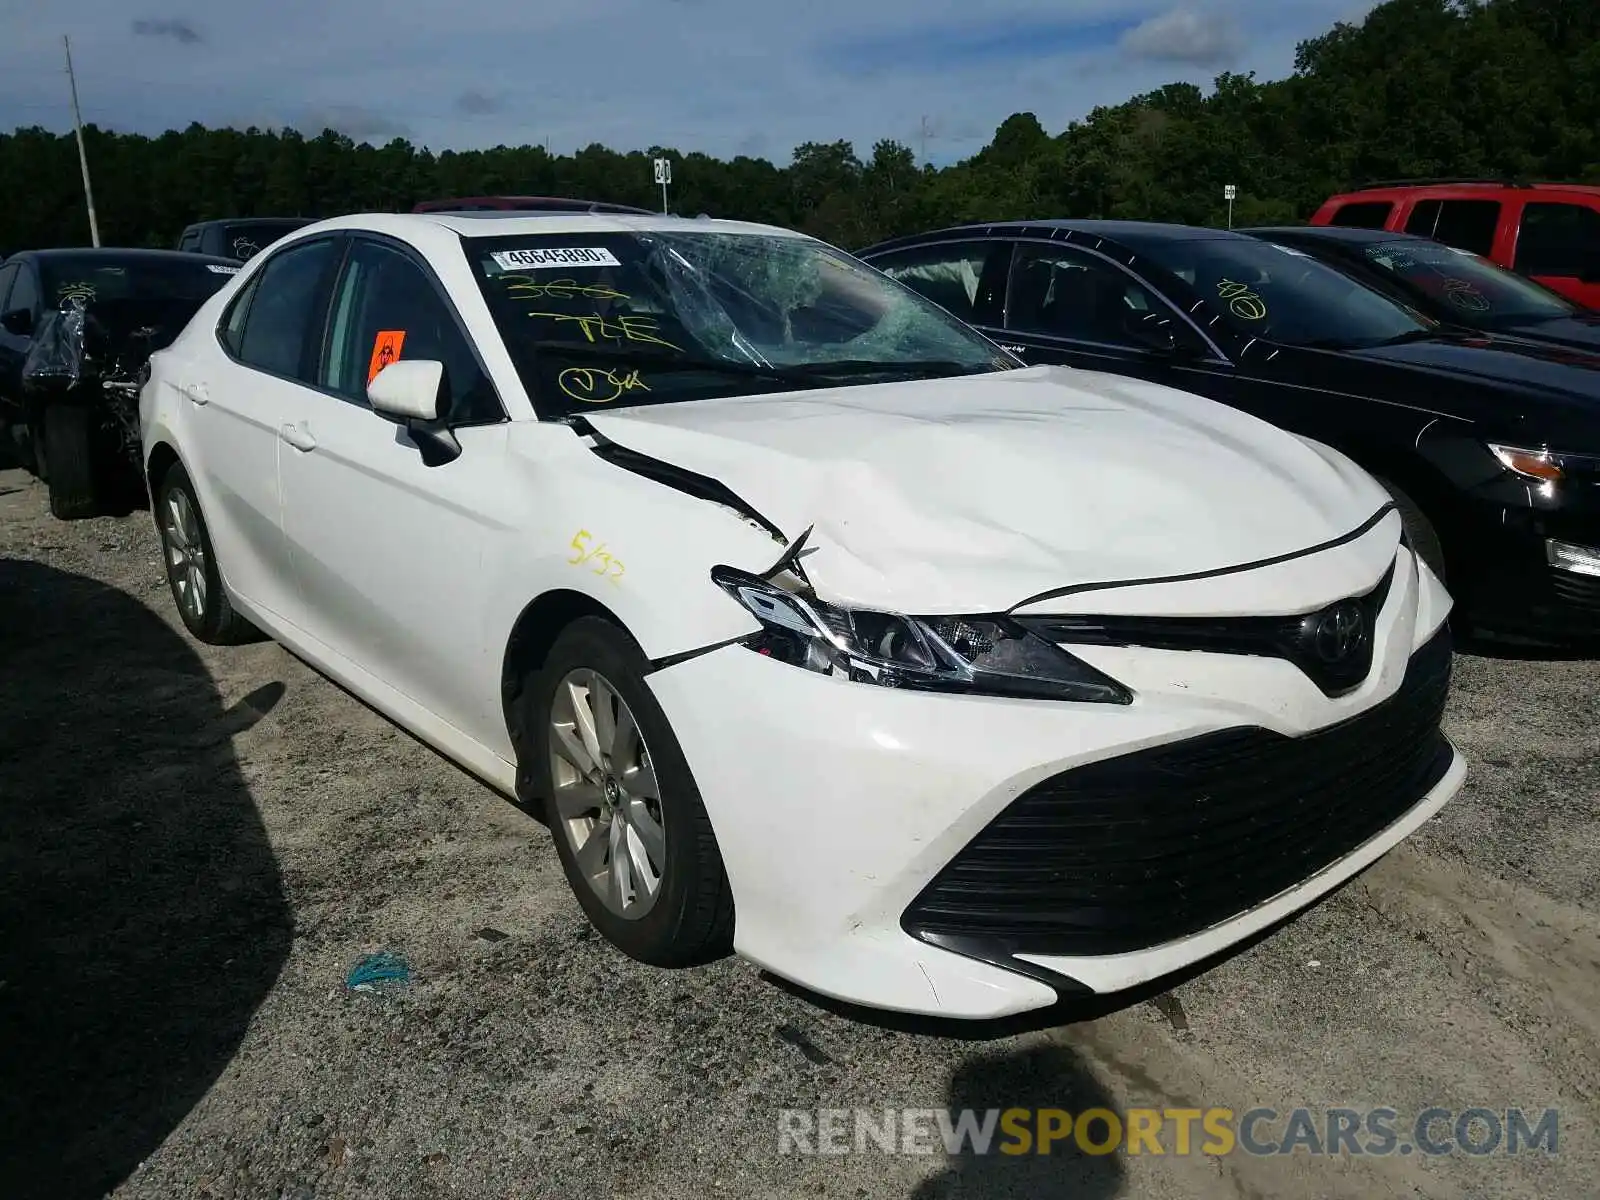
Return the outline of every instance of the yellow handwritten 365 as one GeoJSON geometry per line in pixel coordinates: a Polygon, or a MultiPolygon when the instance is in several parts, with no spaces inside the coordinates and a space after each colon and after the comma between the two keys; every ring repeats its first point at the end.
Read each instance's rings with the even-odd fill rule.
{"type": "Polygon", "coordinates": [[[615,586],[626,571],[624,565],[607,551],[604,543],[593,544],[593,536],[589,531],[580,529],[574,536],[570,544],[575,554],[567,560],[573,566],[590,566],[591,572],[609,579],[615,586]]]}

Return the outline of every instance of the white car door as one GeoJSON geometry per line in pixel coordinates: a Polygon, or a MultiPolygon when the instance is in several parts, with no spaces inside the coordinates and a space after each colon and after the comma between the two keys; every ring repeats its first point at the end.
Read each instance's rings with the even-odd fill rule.
{"type": "Polygon", "coordinates": [[[283,532],[278,461],[282,427],[293,419],[308,393],[304,382],[311,378],[326,289],[342,243],[336,238],[324,238],[283,248],[241,291],[227,311],[216,337],[194,360],[175,364],[170,382],[181,395],[185,464],[198,489],[219,565],[229,589],[247,603],[294,622],[299,617],[298,589],[283,532]]]}
{"type": "Polygon", "coordinates": [[[503,740],[503,721],[498,713],[499,662],[484,641],[484,555],[495,501],[510,502],[505,486],[505,411],[441,287],[419,258],[398,244],[362,238],[353,241],[333,294],[317,391],[307,393],[280,457],[286,534],[300,587],[304,630],[338,653],[468,735],[491,744],[503,740]],[[437,359],[446,363],[449,420],[462,453],[452,461],[430,467],[404,428],[374,413],[365,399],[366,384],[388,360],[437,359]]]}

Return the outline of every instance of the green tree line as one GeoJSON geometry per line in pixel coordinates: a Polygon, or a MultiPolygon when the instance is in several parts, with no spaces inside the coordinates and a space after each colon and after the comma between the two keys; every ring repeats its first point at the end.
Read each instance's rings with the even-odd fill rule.
{"type": "MultiPolygon", "coordinates": [[[[864,159],[849,141],[803,143],[786,166],[742,155],[728,160],[662,146],[624,154],[596,144],[564,157],[535,146],[435,152],[400,138],[376,147],[328,129],[311,138],[292,130],[210,129],[197,124],[155,137],[85,129],[104,244],[171,246],[186,223],[214,217],[404,211],[421,198],[512,193],[580,196],[653,207],[660,203],[649,160],[662,154],[673,159],[673,209],[798,227],[847,248],[947,223],[1032,217],[1114,217],[1221,224],[1225,183],[1239,186],[1239,223],[1303,220],[1331,193],[1365,180],[1440,175],[1587,180],[1600,178],[1600,0],[1387,0],[1358,24],[1344,23],[1299,45],[1292,75],[1272,82],[1225,72],[1210,91],[1178,83],[1093,111],[1053,136],[1028,112],[1007,117],[983,151],[950,167],[919,166],[907,145],[882,139],[864,159]]],[[[73,137],[34,127],[0,136],[0,179],[7,181],[7,203],[0,211],[0,250],[88,243],[88,228],[73,137]]]]}

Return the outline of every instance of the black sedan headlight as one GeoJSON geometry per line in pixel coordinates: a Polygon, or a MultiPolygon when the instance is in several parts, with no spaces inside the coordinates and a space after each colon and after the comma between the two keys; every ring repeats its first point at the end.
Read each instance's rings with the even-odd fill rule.
{"type": "Polygon", "coordinates": [[[1488,447],[1498,461],[1508,470],[1522,477],[1548,483],[1566,480],[1576,476],[1600,476],[1600,455],[1558,452],[1545,447],[1528,447],[1488,442],[1488,447]]]}
{"type": "Polygon", "coordinates": [[[879,686],[997,696],[1130,705],[1133,694],[1122,685],[1004,616],[915,616],[833,606],[774,585],[754,575],[722,566],[712,570],[712,578],[759,621],[763,629],[745,642],[752,649],[783,662],[821,673],[879,686]]]}

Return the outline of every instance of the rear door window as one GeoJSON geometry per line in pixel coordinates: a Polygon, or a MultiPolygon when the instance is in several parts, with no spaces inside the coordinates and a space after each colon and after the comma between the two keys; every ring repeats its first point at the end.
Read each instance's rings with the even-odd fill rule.
{"type": "Polygon", "coordinates": [[[247,365],[283,377],[311,383],[315,351],[320,350],[321,319],[331,267],[335,266],[337,244],[332,238],[293,245],[268,261],[260,274],[246,317],[237,357],[247,365]]]}
{"type": "Polygon", "coordinates": [[[1424,200],[1417,203],[1406,224],[1407,232],[1434,239],[1444,244],[1487,257],[1492,253],[1501,211],[1501,202],[1490,200],[1448,200],[1424,200]]]}
{"type": "Polygon", "coordinates": [[[1333,215],[1330,224],[1335,226],[1380,229],[1384,229],[1394,206],[1391,202],[1368,201],[1346,204],[1337,209],[1333,215]]]}
{"type": "Polygon", "coordinates": [[[1515,270],[1525,275],[1578,278],[1591,274],[1600,262],[1600,213],[1586,206],[1570,203],[1539,202],[1525,204],[1517,243],[1515,270]]]}

